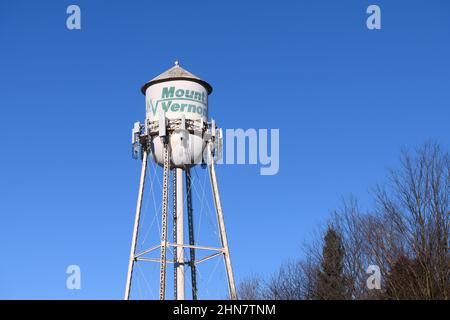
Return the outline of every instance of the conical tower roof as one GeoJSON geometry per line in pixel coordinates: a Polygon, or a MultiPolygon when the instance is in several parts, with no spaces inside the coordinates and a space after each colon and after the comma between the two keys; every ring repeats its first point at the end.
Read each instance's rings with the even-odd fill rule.
{"type": "Polygon", "coordinates": [[[152,85],[157,83],[176,80],[187,80],[196,82],[204,86],[209,95],[212,91],[212,87],[210,84],[196,76],[190,72],[184,69],[179,65],[178,61],[176,61],[174,66],[159,75],[146,83],[141,87],[141,91],[144,95],[147,88],[152,85]]]}

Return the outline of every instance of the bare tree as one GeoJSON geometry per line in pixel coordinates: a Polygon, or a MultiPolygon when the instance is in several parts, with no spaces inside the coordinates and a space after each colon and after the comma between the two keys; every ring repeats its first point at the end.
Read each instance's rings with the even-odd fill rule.
{"type": "Polygon", "coordinates": [[[254,291],[258,298],[267,299],[313,299],[319,297],[329,299],[335,297],[342,299],[450,299],[450,252],[449,248],[450,230],[450,157],[448,152],[443,152],[437,144],[429,143],[417,149],[414,153],[402,152],[400,167],[389,172],[387,183],[374,189],[375,208],[363,213],[356,199],[352,197],[343,200],[341,207],[334,211],[327,225],[333,229],[339,237],[342,248],[342,283],[345,287],[345,295],[321,295],[323,291],[318,283],[324,279],[319,276],[324,270],[323,262],[327,257],[326,243],[323,239],[326,232],[322,227],[316,237],[303,248],[304,258],[298,261],[287,262],[271,277],[267,280],[250,281],[243,285],[242,291],[254,291]],[[382,275],[382,290],[369,290],[366,286],[367,275],[365,271],[369,265],[378,265],[382,275]]]}
{"type": "Polygon", "coordinates": [[[304,284],[306,279],[303,270],[303,265],[298,261],[288,261],[282,265],[278,272],[277,272],[267,281],[263,295],[265,299],[284,300],[300,300],[305,298],[305,293],[304,295],[302,284],[304,284]]]}
{"type": "Polygon", "coordinates": [[[255,276],[248,277],[239,283],[238,290],[238,295],[239,299],[244,300],[261,300],[263,297],[262,293],[263,287],[263,281],[260,276],[259,276],[253,275],[255,276]]]}
{"type": "Polygon", "coordinates": [[[449,239],[450,227],[450,159],[448,153],[442,152],[438,145],[429,143],[416,150],[415,155],[404,151],[401,158],[401,170],[391,170],[389,177],[389,182],[386,186],[377,188],[376,193],[378,219],[384,223],[384,238],[381,246],[375,248],[375,243],[371,243],[373,252],[384,265],[385,270],[389,275],[392,270],[404,270],[400,273],[409,275],[405,281],[415,283],[413,287],[400,282],[398,276],[396,281],[389,283],[391,295],[389,298],[400,298],[406,296],[413,299],[449,299],[450,271],[449,239]]]}
{"type": "Polygon", "coordinates": [[[288,261],[283,264],[280,269],[267,279],[257,276],[250,277],[245,279],[239,284],[238,291],[240,299],[249,300],[308,300],[314,298],[316,290],[316,282],[318,271],[318,266],[312,263],[310,259],[295,261],[288,261]]]}
{"type": "Polygon", "coordinates": [[[366,253],[366,230],[370,220],[370,216],[362,213],[357,201],[355,197],[351,196],[347,198],[343,198],[341,207],[333,212],[332,216],[329,222],[340,235],[345,252],[344,259],[343,273],[346,279],[347,293],[347,298],[352,299],[360,299],[367,296],[366,283],[366,277],[365,270],[370,263],[366,253]]]}

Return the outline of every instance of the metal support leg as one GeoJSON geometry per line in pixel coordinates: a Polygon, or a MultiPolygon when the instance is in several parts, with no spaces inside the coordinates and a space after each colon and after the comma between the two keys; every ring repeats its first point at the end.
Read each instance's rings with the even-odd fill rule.
{"type": "MultiPolygon", "coordinates": [[[[189,240],[189,246],[195,246],[194,231],[193,213],[192,202],[191,181],[190,168],[188,165],[185,169],[186,181],[187,204],[188,216],[189,240]]],[[[197,301],[197,292],[196,271],[196,267],[195,263],[196,261],[195,252],[195,248],[191,247],[190,250],[190,264],[191,272],[192,294],[192,299],[197,301]]]]}
{"type": "Polygon", "coordinates": [[[208,153],[210,158],[210,162],[208,166],[214,199],[218,222],[219,226],[220,236],[221,241],[224,251],[224,257],[229,287],[229,292],[231,300],[237,300],[237,296],[236,289],[229,250],[225,226],[220,197],[217,180],[214,163],[214,159],[209,146],[208,153]]]}
{"type": "Polygon", "coordinates": [[[166,266],[167,240],[167,222],[168,200],[168,191],[169,183],[168,185],[170,167],[169,146],[166,142],[164,145],[164,163],[163,184],[162,211],[161,239],[160,274],[160,300],[165,300],[166,280],[166,266]]]}
{"type": "Polygon", "coordinates": [[[185,300],[185,280],[184,257],[184,247],[183,249],[184,241],[184,207],[183,184],[183,169],[179,168],[176,168],[176,186],[177,216],[177,245],[178,245],[175,249],[177,253],[177,293],[177,300],[185,300]]]}
{"type": "Polygon", "coordinates": [[[132,276],[134,266],[136,250],[137,241],[139,225],[141,212],[142,201],[146,175],[148,155],[147,150],[143,150],[143,155],[141,173],[139,188],[137,203],[136,209],[134,226],[131,247],[129,263],[127,277],[124,299],[128,300],[130,295],[132,276]]]}

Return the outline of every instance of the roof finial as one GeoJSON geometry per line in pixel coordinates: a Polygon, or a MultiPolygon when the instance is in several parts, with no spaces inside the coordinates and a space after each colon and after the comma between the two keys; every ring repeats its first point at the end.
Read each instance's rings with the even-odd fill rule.
{"type": "Polygon", "coordinates": [[[177,58],[174,63],[176,65],[174,66],[179,66],[179,61],[177,58]]]}

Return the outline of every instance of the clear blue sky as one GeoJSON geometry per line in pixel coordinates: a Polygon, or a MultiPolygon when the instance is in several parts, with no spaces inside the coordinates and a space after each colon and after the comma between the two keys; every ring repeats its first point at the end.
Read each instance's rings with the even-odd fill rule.
{"type": "Polygon", "coordinates": [[[134,121],[144,118],[145,104],[139,89],[144,82],[170,67],[178,57],[185,68],[209,81],[215,87],[210,99],[210,114],[225,128],[280,128],[280,173],[274,176],[260,176],[258,166],[220,166],[218,170],[234,267],[237,281],[252,273],[270,274],[288,257],[300,256],[300,245],[340,202],[341,195],[355,194],[365,206],[370,206],[369,187],[383,181],[387,168],[396,165],[401,147],[414,147],[432,138],[450,148],[450,4],[445,0],[401,1],[159,1],[10,1],[0,0],[0,298],[121,299],[124,289],[140,165],[130,157],[130,130],[134,121]],[[382,11],[382,31],[370,31],[365,27],[366,9],[369,4],[379,4],[382,11]],[[82,9],[82,31],[66,30],[66,7],[74,2],[82,9]],[[67,291],[65,268],[75,263],[82,268],[82,290],[67,291]]]}

